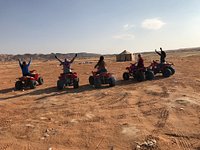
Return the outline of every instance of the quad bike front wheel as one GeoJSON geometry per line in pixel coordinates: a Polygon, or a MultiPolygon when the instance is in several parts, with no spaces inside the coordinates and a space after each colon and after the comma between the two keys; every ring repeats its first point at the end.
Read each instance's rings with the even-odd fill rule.
{"type": "Polygon", "coordinates": [[[39,77],[38,80],[39,85],[42,85],[44,82],[43,78],[41,77],[39,77]]]}
{"type": "Polygon", "coordinates": [[[110,88],[111,87],[115,86],[116,82],[115,78],[113,77],[110,77],[108,80],[110,88]]]}
{"type": "Polygon", "coordinates": [[[62,80],[58,80],[57,83],[57,88],[58,90],[62,90],[65,86],[64,82],[62,80]]]}
{"type": "Polygon", "coordinates": [[[124,72],[123,75],[123,79],[125,80],[129,80],[130,77],[128,72],[124,72]]]}
{"type": "Polygon", "coordinates": [[[29,83],[30,88],[33,89],[36,87],[36,81],[32,80],[30,80],[29,83]]]}
{"type": "Polygon", "coordinates": [[[23,88],[23,83],[21,81],[17,81],[15,84],[15,89],[18,90],[22,90],[23,88]]]}
{"type": "Polygon", "coordinates": [[[149,70],[148,69],[145,73],[145,76],[146,80],[153,80],[154,79],[154,75],[153,71],[149,70]]]}
{"type": "Polygon", "coordinates": [[[90,85],[94,85],[94,78],[95,77],[91,76],[89,78],[89,83],[90,85]]]}
{"type": "Polygon", "coordinates": [[[171,75],[175,74],[175,69],[172,67],[171,66],[167,67],[171,70],[171,75]]]}
{"type": "Polygon", "coordinates": [[[135,77],[135,79],[139,82],[144,81],[145,77],[144,72],[140,71],[137,71],[135,77]]]}

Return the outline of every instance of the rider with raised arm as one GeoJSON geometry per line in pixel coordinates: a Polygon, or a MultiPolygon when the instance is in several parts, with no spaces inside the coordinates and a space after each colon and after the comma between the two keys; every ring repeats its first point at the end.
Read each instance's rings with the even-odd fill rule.
{"type": "Polygon", "coordinates": [[[166,54],[165,51],[162,50],[162,48],[160,48],[161,52],[159,52],[155,50],[155,51],[160,57],[160,62],[161,64],[165,63],[166,54]]]}
{"type": "Polygon", "coordinates": [[[75,56],[70,60],[69,60],[65,58],[65,60],[64,61],[60,60],[55,54],[55,58],[60,62],[60,66],[61,64],[63,67],[63,72],[67,74],[67,73],[71,73],[71,65],[77,56],[77,54],[75,54],[75,56]]]}
{"type": "Polygon", "coordinates": [[[22,71],[23,76],[29,76],[34,77],[34,73],[33,75],[29,70],[29,67],[31,63],[32,60],[31,57],[27,65],[26,61],[21,62],[21,61],[22,60],[18,59],[20,67],[22,71]]]}

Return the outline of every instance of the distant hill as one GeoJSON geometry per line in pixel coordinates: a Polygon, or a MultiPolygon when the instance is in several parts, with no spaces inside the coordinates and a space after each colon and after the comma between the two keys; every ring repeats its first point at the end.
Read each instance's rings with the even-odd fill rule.
{"type": "MultiPolygon", "coordinates": [[[[200,52],[200,47],[196,47],[192,48],[183,48],[170,50],[162,49],[168,53],[173,53],[182,52],[186,53],[187,52],[200,52]]],[[[154,51],[150,51],[148,52],[138,52],[134,54],[137,54],[139,53],[144,54],[149,54],[156,53],[154,51]]],[[[156,50],[161,51],[159,49],[156,50]]]]}
{"type": "MultiPolygon", "coordinates": [[[[53,53],[49,54],[30,54],[16,55],[4,54],[0,54],[0,62],[12,61],[16,61],[20,58],[21,60],[22,58],[27,60],[28,59],[31,57],[34,60],[41,60],[45,61],[50,60],[54,60],[55,58],[55,54],[60,58],[62,59],[67,58],[71,58],[76,54],[74,53],[65,53],[67,54],[59,53],[53,53]]],[[[163,49],[168,53],[172,53],[171,54],[178,52],[198,52],[196,51],[200,52],[200,47],[195,47],[193,48],[183,48],[172,50],[167,50],[163,49]]],[[[96,53],[92,53],[80,52],[82,53],[78,53],[78,58],[83,58],[98,57],[101,55],[96,53]]],[[[140,52],[143,54],[151,54],[155,52],[153,51],[149,52],[140,52]]],[[[117,54],[108,54],[103,56],[109,56],[113,55],[113,56],[117,54]]],[[[136,52],[135,54],[137,54],[136,52]]]]}
{"type": "MultiPolygon", "coordinates": [[[[0,54],[0,62],[11,61],[17,61],[20,57],[20,59],[24,58],[22,59],[29,59],[30,57],[34,60],[51,60],[55,59],[55,54],[60,58],[62,59],[66,58],[70,58],[74,57],[75,53],[69,53],[65,54],[61,53],[50,53],[52,54],[28,54],[18,55],[20,54],[16,55],[4,54],[0,54]]],[[[77,53],[79,58],[86,58],[93,57],[97,57],[101,54],[89,53],[81,52],[83,53],[77,53]]]]}

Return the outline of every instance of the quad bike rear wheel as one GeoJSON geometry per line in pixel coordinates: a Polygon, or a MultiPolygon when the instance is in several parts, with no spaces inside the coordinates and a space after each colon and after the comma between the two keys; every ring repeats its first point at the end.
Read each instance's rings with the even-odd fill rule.
{"type": "Polygon", "coordinates": [[[23,88],[23,83],[21,81],[17,81],[15,84],[15,89],[18,90],[22,90],[23,88]]]}
{"type": "Polygon", "coordinates": [[[94,85],[94,78],[95,77],[91,76],[90,75],[89,80],[90,85],[94,85]]]}
{"type": "Polygon", "coordinates": [[[135,79],[139,82],[144,81],[145,77],[144,72],[140,71],[137,71],[135,77],[135,79]]]}
{"type": "Polygon", "coordinates": [[[75,78],[73,81],[73,85],[74,89],[78,88],[79,86],[79,82],[78,78],[75,78]]]}
{"type": "Polygon", "coordinates": [[[169,68],[165,68],[163,72],[162,71],[163,77],[166,77],[167,78],[168,76],[169,78],[172,73],[170,69],[169,68]]]}
{"type": "Polygon", "coordinates": [[[128,72],[124,72],[123,75],[123,79],[125,80],[129,80],[130,77],[128,72]]]}
{"type": "Polygon", "coordinates": [[[96,88],[100,88],[101,86],[101,79],[99,78],[95,78],[94,81],[94,87],[96,88]]]}

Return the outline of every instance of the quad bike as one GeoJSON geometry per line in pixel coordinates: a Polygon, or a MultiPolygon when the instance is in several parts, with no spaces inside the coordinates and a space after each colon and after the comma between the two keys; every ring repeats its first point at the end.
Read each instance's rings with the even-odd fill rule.
{"type": "Polygon", "coordinates": [[[44,82],[42,77],[34,70],[33,70],[29,72],[35,76],[31,77],[33,76],[23,76],[19,78],[16,79],[18,79],[15,84],[15,86],[16,90],[20,90],[28,87],[32,89],[33,89],[38,85],[42,85],[43,83],[44,82]]]}
{"type": "Polygon", "coordinates": [[[75,89],[79,87],[79,80],[78,76],[76,72],[72,72],[68,73],[61,73],[57,82],[57,88],[58,90],[62,90],[65,86],[73,86],[74,90],[75,89]]]}
{"type": "Polygon", "coordinates": [[[157,59],[156,61],[153,61],[149,67],[150,68],[151,68],[154,73],[154,75],[159,74],[157,73],[162,73],[163,77],[168,77],[174,74],[175,73],[175,69],[171,66],[173,66],[173,63],[170,63],[166,62],[162,64],[159,63],[157,59]]]}
{"type": "Polygon", "coordinates": [[[115,78],[113,77],[111,73],[105,72],[98,74],[96,73],[98,72],[92,71],[92,75],[89,77],[89,81],[90,85],[92,85],[96,88],[100,88],[102,84],[109,84],[110,88],[111,87],[115,86],[116,82],[115,78]]]}
{"type": "Polygon", "coordinates": [[[141,68],[138,68],[136,65],[136,63],[134,64],[133,65],[132,62],[130,67],[126,67],[126,69],[127,71],[123,73],[123,79],[125,80],[129,80],[130,78],[131,77],[132,77],[138,81],[139,82],[146,80],[144,79],[149,80],[153,80],[154,78],[154,73],[150,69],[145,67],[141,68]]]}

